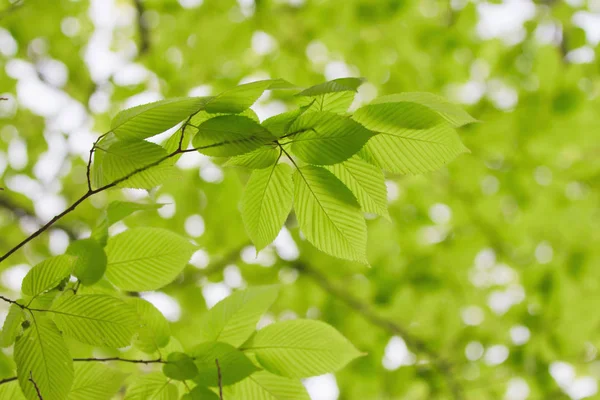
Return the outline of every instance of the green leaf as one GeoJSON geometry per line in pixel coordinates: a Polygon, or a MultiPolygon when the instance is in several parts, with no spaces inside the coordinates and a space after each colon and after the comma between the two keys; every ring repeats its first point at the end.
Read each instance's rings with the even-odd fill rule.
{"type": "Polygon", "coordinates": [[[0,333],[0,347],[4,347],[3,348],[11,346],[15,341],[20,329],[22,322],[24,318],[23,310],[15,304],[11,304],[7,315],[0,333]]]}
{"type": "Polygon", "coordinates": [[[27,400],[20,388],[18,381],[11,381],[0,385],[0,399],[15,400],[27,400]]]}
{"type": "Polygon", "coordinates": [[[237,398],[241,399],[264,400],[310,400],[308,393],[300,380],[275,375],[265,371],[259,371],[254,373],[247,378],[234,385],[234,392],[237,398]]]}
{"type": "Polygon", "coordinates": [[[223,92],[207,103],[205,108],[208,113],[239,113],[245,110],[254,104],[266,89],[293,89],[296,87],[283,79],[277,79],[275,80],[263,80],[240,85],[232,89],[223,92]]]}
{"type": "Polygon", "coordinates": [[[114,133],[110,132],[105,136],[98,142],[94,151],[93,160],[91,171],[91,181],[93,187],[101,187],[111,182],[108,179],[104,170],[104,160],[106,153],[100,149],[107,149],[119,140],[114,133]]]}
{"type": "Polygon", "coordinates": [[[110,400],[116,395],[124,381],[127,375],[115,369],[100,363],[93,363],[74,363],[74,380],[72,388],[66,400],[110,400]]]}
{"type": "Polygon", "coordinates": [[[365,78],[356,78],[350,77],[348,78],[339,78],[310,87],[301,92],[296,95],[299,96],[315,96],[329,93],[351,91],[356,92],[359,86],[360,86],[365,82],[365,78]]]}
{"type": "Polygon", "coordinates": [[[34,266],[27,274],[23,280],[21,289],[24,295],[36,296],[57,286],[72,273],[76,258],[68,255],[61,255],[59,256],[51,257],[34,266]]]}
{"type": "Polygon", "coordinates": [[[270,167],[277,162],[281,151],[274,145],[272,146],[263,146],[253,151],[230,158],[225,164],[227,166],[239,166],[254,169],[262,169],[270,167]]]}
{"type": "Polygon", "coordinates": [[[221,372],[223,386],[234,384],[248,376],[258,369],[250,360],[249,358],[240,351],[229,344],[217,342],[206,342],[195,347],[190,353],[198,369],[199,374],[195,380],[200,385],[215,387],[218,386],[218,373],[216,361],[217,359],[221,372]]]}
{"type": "Polygon", "coordinates": [[[172,379],[183,381],[192,379],[198,375],[198,370],[194,362],[194,360],[184,353],[178,352],[170,353],[167,359],[167,363],[163,365],[163,373],[168,377],[172,379]]]}
{"type": "Polygon", "coordinates": [[[107,346],[116,348],[128,346],[138,326],[138,320],[134,309],[130,305],[113,296],[89,294],[91,295],[78,295],[70,296],[53,307],[54,320],[64,335],[72,337],[84,343],[101,346],[107,346]]]}
{"type": "Polygon", "coordinates": [[[346,113],[353,102],[356,94],[354,91],[343,91],[339,92],[329,93],[307,98],[305,101],[305,107],[308,107],[308,111],[329,111],[338,114],[342,114],[346,113]]]}
{"type": "Polygon", "coordinates": [[[177,400],[179,393],[177,386],[172,383],[160,372],[155,372],[136,377],[128,387],[125,395],[124,400],[177,400]]]}
{"type": "Polygon", "coordinates": [[[242,347],[244,351],[253,353],[261,365],[267,370],[275,374],[289,377],[300,378],[319,375],[337,371],[361,354],[350,342],[331,326],[321,321],[299,319],[280,322],[269,325],[259,331],[242,347]]]}
{"type": "Polygon", "coordinates": [[[179,98],[167,99],[134,107],[120,112],[116,116],[113,120],[111,126],[111,130],[118,137],[132,139],[141,139],[153,136],[166,131],[196,112],[202,108],[207,99],[198,97],[196,98],[179,98]]]}
{"type": "Polygon", "coordinates": [[[165,181],[171,178],[176,171],[172,160],[167,159],[168,154],[164,148],[156,144],[142,140],[129,140],[125,141],[118,141],[112,144],[109,148],[96,151],[104,151],[106,154],[103,160],[103,171],[107,181],[111,183],[130,175],[132,176],[117,185],[121,187],[147,189],[152,188],[161,184],[165,181]]]}
{"type": "Polygon", "coordinates": [[[186,265],[195,249],[194,245],[184,238],[174,233],[164,229],[156,228],[139,227],[128,230],[109,239],[106,249],[108,260],[106,275],[109,280],[118,287],[124,290],[135,291],[142,291],[155,290],[173,281],[186,265]]]}
{"type": "Polygon", "coordinates": [[[394,94],[380,97],[374,100],[371,104],[391,103],[400,102],[413,102],[425,106],[439,114],[443,118],[449,122],[452,126],[457,127],[476,122],[478,121],[460,107],[451,103],[439,96],[425,92],[404,92],[406,93],[394,94]]]}
{"type": "Polygon", "coordinates": [[[352,191],[361,207],[364,212],[377,214],[389,218],[387,202],[387,191],[384,176],[380,169],[356,156],[353,157],[344,162],[327,167],[338,179],[352,191]]]}
{"type": "Polygon", "coordinates": [[[269,286],[259,286],[236,292],[218,303],[203,316],[200,324],[201,328],[198,334],[198,340],[203,342],[216,341],[230,344],[236,348],[246,341],[255,330],[260,317],[266,312],[273,303],[277,297],[279,289],[278,285],[271,285],[269,286]]]}
{"type": "Polygon", "coordinates": [[[196,386],[188,393],[183,396],[181,400],[220,400],[219,396],[213,391],[206,387],[200,386],[196,386]]]}
{"type": "Polygon", "coordinates": [[[268,130],[271,134],[278,138],[283,136],[289,133],[292,125],[308,108],[306,105],[305,107],[301,107],[295,110],[275,115],[269,118],[262,122],[262,126],[268,130]]]}
{"type": "Polygon", "coordinates": [[[211,156],[224,157],[234,156],[250,152],[276,139],[269,132],[255,121],[246,117],[234,115],[217,116],[204,122],[198,127],[198,132],[193,139],[193,146],[198,149],[201,153],[211,156]]]}
{"type": "Polygon", "coordinates": [[[438,169],[461,154],[468,151],[459,138],[455,130],[435,113],[423,106],[413,103],[404,102],[400,103],[386,103],[366,106],[356,111],[353,117],[367,128],[379,134],[371,139],[360,153],[361,157],[383,169],[394,173],[412,174],[428,172],[438,169]]]}
{"type": "Polygon", "coordinates": [[[83,285],[92,285],[102,278],[106,269],[107,258],[103,248],[98,242],[92,239],[84,239],[71,242],[65,253],[77,257],[75,262],[73,275],[77,277],[83,285]]]}
{"type": "Polygon", "coordinates": [[[274,240],[280,231],[292,207],[293,195],[292,168],[285,164],[276,164],[272,168],[253,171],[248,182],[242,198],[241,212],[246,230],[258,252],[274,240]]]}
{"type": "Polygon", "coordinates": [[[135,309],[141,324],[138,331],[138,334],[134,342],[135,346],[144,352],[150,354],[155,352],[160,348],[165,347],[169,342],[171,333],[169,324],[161,312],[153,305],[147,301],[140,298],[132,298],[128,301],[135,309]]]}
{"type": "Polygon", "coordinates": [[[304,166],[295,172],[294,177],[295,190],[294,195],[294,207],[301,231],[314,246],[328,254],[341,258],[368,264],[366,257],[366,246],[367,234],[365,222],[356,199],[350,190],[330,172],[320,167],[310,166],[304,166]]]}
{"type": "Polygon", "coordinates": [[[43,400],[65,400],[71,388],[74,376],[71,356],[62,336],[54,323],[43,315],[36,314],[32,320],[32,324],[15,343],[14,358],[17,368],[17,374],[21,388],[28,400],[39,400],[35,385],[39,390],[43,400]]]}
{"type": "Polygon", "coordinates": [[[108,238],[108,228],[115,223],[127,217],[137,211],[154,210],[161,208],[164,204],[156,203],[157,204],[140,203],[120,201],[116,200],[109,203],[106,212],[92,232],[91,237],[97,241],[103,246],[105,246],[108,238]]]}
{"type": "MultiPolygon", "coordinates": [[[[220,116],[233,115],[230,113],[210,113],[203,110],[199,112],[192,117],[190,121],[192,128],[197,127],[206,121],[213,118],[220,116]]],[[[256,122],[259,122],[259,119],[256,113],[251,109],[247,109],[239,113],[236,113],[237,116],[242,116],[247,117],[251,119],[256,122]]]]}
{"type": "Polygon", "coordinates": [[[293,153],[308,163],[319,165],[330,165],[344,161],[359,151],[374,134],[360,124],[349,118],[328,112],[308,112],[299,117],[289,130],[293,132],[301,132],[289,138],[291,139],[293,153]]]}

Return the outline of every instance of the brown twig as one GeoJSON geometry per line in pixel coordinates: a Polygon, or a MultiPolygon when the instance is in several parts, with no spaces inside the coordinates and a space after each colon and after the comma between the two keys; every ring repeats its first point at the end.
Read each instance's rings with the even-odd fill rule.
{"type": "Polygon", "coordinates": [[[223,400],[223,395],[222,378],[220,365],[218,359],[215,359],[216,366],[217,368],[218,378],[219,396],[220,400],[223,400]]]}
{"type": "Polygon", "coordinates": [[[30,376],[28,380],[31,381],[35,388],[37,395],[40,400],[43,400],[43,398],[39,389],[39,388],[34,380],[32,375],[32,371],[30,371],[30,376]]]}
{"type": "Polygon", "coordinates": [[[0,380],[0,385],[14,381],[18,379],[15,375],[14,377],[7,378],[0,380]]]}
{"type": "Polygon", "coordinates": [[[74,358],[73,361],[76,362],[104,362],[117,361],[122,362],[142,364],[161,363],[165,363],[167,362],[159,358],[151,360],[129,359],[119,358],[121,357],[99,358],[92,357],[90,358],[74,358]]]}

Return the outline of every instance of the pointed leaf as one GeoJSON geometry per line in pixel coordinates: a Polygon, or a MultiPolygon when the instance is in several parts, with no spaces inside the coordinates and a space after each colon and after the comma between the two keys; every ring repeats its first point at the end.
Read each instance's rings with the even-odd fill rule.
{"type": "Polygon", "coordinates": [[[140,325],[137,337],[134,342],[135,346],[144,352],[151,354],[155,352],[159,349],[166,346],[169,342],[171,333],[169,324],[161,312],[153,305],[147,301],[140,298],[133,298],[128,301],[135,309],[140,321],[140,325]]]}
{"type": "Polygon", "coordinates": [[[125,395],[124,400],[178,400],[179,392],[177,386],[172,383],[160,372],[155,372],[137,377],[128,387],[125,395]]]}
{"type": "Polygon", "coordinates": [[[76,259],[76,257],[65,255],[51,257],[34,266],[27,274],[23,280],[21,290],[25,295],[34,296],[38,295],[57,286],[72,273],[76,259]]]}
{"type": "Polygon", "coordinates": [[[451,103],[439,96],[425,92],[404,92],[406,93],[394,94],[380,97],[374,100],[371,104],[389,103],[398,102],[413,102],[427,107],[439,114],[443,118],[447,120],[452,126],[457,127],[476,122],[478,121],[470,115],[459,106],[451,103]]]}
{"type": "Polygon", "coordinates": [[[210,101],[206,106],[206,111],[210,113],[239,113],[245,110],[254,104],[266,89],[292,89],[296,87],[283,79],[277,79],[275,80],[263,80],[240,85],[234,88],[221,93],[210,101]]]}
{"type": "Polygon", "coordinates": [[[293,132],[301,132],[289,138],[292,143],[292,150],[299,158],[308,163],[319,165],[330,165],[344,161],[359,151],[374,134],[352,119],[328,112],[308,112],[299,117],[289,130],[293,132]]]}
{"type": "Polygon", "coordinates": [[[224,164],[227,166],[238,166],[253,169],[262,169],[270,167],[277,162],[281,151],[276,146],[263,146],[248,153],[232,157],[224,164]]]}
{"type": "Polygon", "coordinates": [[[139,139],[150,137],[163,132],[179,123],[202,108],[207,99],[197,97],[195,98],[179,98],[167,99],[134,107],[120,112],[116,116],[113,120],[111,126],[111,131],[120,138],[139,139]]]}
{"type": "Polygon", "coordinates": [[[140,203],[120,201],[112,201],[108,206],[104,216],[99,221],[97,225],[92,232],[91,237],[103,246],[105,246],[108,238],[108,228],[119,221],[138,211],[151,210],[155,210],[161,208],[164,204],[157,203],[155,204],[140,203]]]}
{"type": "Polygon", "coordinates": [[[186,265],[195,249],[194,245],[184,238],[168,230],[157,228],[138,227],[130,229],[109,239],[106,249],[108,261],[106,276],[112,283],[123,290],[136,291],[142,291],[155,290],[173,281],[186,265]]]}
{"type": "Polygon", "coordinates": [[[259,286],[236,292],[218,303],[203,316],[201,325],[201,329],[198,333],[198,340],[210,342],[215,341],[226,343],[237,347],[246,341],[255,330],[260,317],[266,312],[273,303],[277,297],[279,288],[275,285],[269,286],[259,286]]]}
{"type": "Polygon", "coordinates": [[[354,156],[347,161],[327,167],[340,181],[350,189],[357,199],[361,207],[364,212],[377,214],[389,218],[387,203],[387,190],[384,176],[380,169],[356,156],[354,156]]]}
{"type": "Polygon", "coordinates": [[[367,264],[366,255],[366,242],[367,238],[366,225],[357,201],[351,191],[330,172],[322,168],[313,166],[305,166],[296,171],[294,175],[294,207],[301,231],[314,246],[328,254],[341,258],[356,261],[367,264]]]}
{"type": "Polygon", "coordinates": [[[198,148],[201,153],[211,156],[226,157],[238,155],[246,153],[256,149],[276,139],[264,128],[256,122],[246,117],[234,115],[226,115],[213,118],[206,121],[199,126],[198,132],[193,140],[193,144],[194,148],[198,148]]]}
{"type": "Polygon", "coordinates": [[[73,256],[77,257],[74,267],[73,275],[77,277],[83,285],[92,285],[102,278],[106,269],[107,258],[103,248],[99,243],[92,239],[84,239],[71,242],[66,253],[73,256]]]}
{"type": "Polygon", "coordinates": [[[128,179],[118,184],[119,187],[149,189],[159,185],[173,176],[176,170],[173,165],[173,160],[168,160],[168,155],[165,149],[156,144],[142,140],[128,140],[126,141],[118,141],[112,144],[109,148],[96,151],[102,151],[106,152],[103,161],[103,171],[107,181],[112,183],[125,177],[131,175],[128,179]]]}
{"type": "Polygon", "coordinates": [[[36,314],[31,325],[15,343],[14,355],[20,387],[28,400],[39,400],[36,386],[44,400],[65,400],[72,386],[74,374],[71,356],[62,336],[54,323],[43,315],[36,314]]]}
{"type": "Polygon", "coordinates": [[[280,231],[292,207],[293,195],[292,168],[285,164],[276,164],[272,168],[253,171],[242,198],[242,216],[246,229],[258,252],[274,240],[280,231]]]}
{"type": "Polygon", "coordinates": [[[0,347],[4,347],[3,348],[11,346],[15,341],[20,329],[22,322],[24,318],[23,310],[15,304],[11,304],[7,315],[0,333],[0,347]]]}
{"type": "Polygon", "coordinates": [[[66,336],[70,336],[84,343],[101,346],[106,346],[115,348],[128,346],[138,326],[137,316],[132,306],[113,296],[89,294],[91,295],[74,295],[60,302],[52,308],[55,323],[66,336]]]}
{"type": "Polygon", "coordinates": [[[360,86],[365,82],[365,78],[356,78],[351,77],[347,78],[339,78],[310,87],[301,92],[296,95],[299,96],[315,96],[323,94],[338,92],[351,91],[356,92],[359,86],[360,86]]]}
{"type": "Polygon", "coordinates": [[[206,342],[195,347],[189,354],[194,358],[199,373],[195,380],[200,385],[215,387],[218,386],[218,371],[216,361],[218,361],[222,379],[222,385],[224,386],[233,384],[247,377],[258,369],[250,360],[249,358],[240,351],[229,344],[217,342],[206,342]]]}
{"type": "Polygon", "coordinates": [[[299,378],[320,375],[325,373],[337,371],[361,354],[350,342],[331,326],[321,321],[300,319],[280,322],[269,325],[256,333],[247,343],[243,345],[243,349],[256,355],[258,362],[267,370],[278,375],[299,378]]]}
{"type": "Polygon", "coordinates": [[[116,395],[124,381],[126,376],[125,374],[115,369],[100,363],[74,363],[74,380],[72,388],[66,400],[110,400],[116,395]]]}
{"type": "Polygon", "coordinates": [[[0,399],[21,400],[27,400],[19,386],[19,381],[11,381],[0,385],[0,399]]]}
{"type": "Polygon", "coordinates": [[[386,103],[366,106],[356,111],[353,117],[367,128],[379,134],[370,140],[361,152],[359,156],[376,165],[391,172],[410,174],[422,173],[436,170],[462,153],[469,152],[460,140],[455,130],[445,121],[432,111],[423,106],[413,103],[404,102],[402,103],[386,103]]]}
{"type": "Polygon", "coordinates": [[[262,122],[262,126],[267,129],[270,133],[276,137],[282,137],[290,132],[290,128],[295,121],[309,108],[307,107],[301,107],[295,110],[279,114],[269,118],[262,122]]]}
{"type": "Polygon", "coordinates": [[[259,371],[254,373],[247,378],[234,385],[234,392],[237,397],[241,399],[264,400],[310,400],[308,393],[300,380],[275,375],[265,371],[259,371]]]}

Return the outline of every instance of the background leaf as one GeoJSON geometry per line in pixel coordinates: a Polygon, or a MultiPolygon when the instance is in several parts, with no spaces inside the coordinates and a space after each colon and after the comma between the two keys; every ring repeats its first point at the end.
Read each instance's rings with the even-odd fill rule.
{"type": "Polygon", "coordinates": [[[21,324],[24,318],[23,310],[15,304],[11,304],[7,315],[4,321],[0,335],[0,347],[4,347],[3,348],[11,346],[15,341],[21,327],[21,324]]]}
{"type": "Polygon", "coordinates": [[[194,246],[184,238],[169,231],[158,228],[140,228],[130,229],[109,239],[106,249],[108,260],[106,275],[109,280],[121,289],[134,291],[155,290],[171,282],[182,271],[194,250],[194,246]]]}
{"type": "Polygon", "coordinates": [[[128,387],[123,400],[177,400],[179,393],[178,388],[172,383],[160,372],[154,372],[136,377],[128,387]]]}

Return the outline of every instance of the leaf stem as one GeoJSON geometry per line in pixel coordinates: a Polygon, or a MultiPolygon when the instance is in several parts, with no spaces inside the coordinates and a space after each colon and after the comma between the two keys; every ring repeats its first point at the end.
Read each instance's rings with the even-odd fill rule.
{"type": "Polygon", "coordinates": [[[217,368],[218,378],[219,396],[220,400],[223,400],[223,396],[222,377],[220,365],[218,359],[215,359],[215,363],[217,368]]]}

